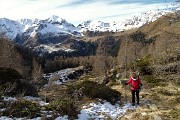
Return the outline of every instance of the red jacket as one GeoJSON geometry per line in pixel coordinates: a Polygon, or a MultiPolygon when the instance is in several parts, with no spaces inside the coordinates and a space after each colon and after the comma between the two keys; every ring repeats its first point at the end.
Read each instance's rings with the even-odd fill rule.
{"type": "Polygon", "coordinates": [[[131,90],[138,90],[142,84],[140,79],[138,78],[134,79],[136,78],[131,77],[128,81],[127,84],[131,84],[131,90]]]}

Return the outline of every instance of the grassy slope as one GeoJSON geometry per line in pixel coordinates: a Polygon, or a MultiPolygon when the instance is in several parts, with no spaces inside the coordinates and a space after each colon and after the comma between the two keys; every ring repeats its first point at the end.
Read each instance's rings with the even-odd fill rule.
{"type": "MultiPolygon", "coordinates": [[[[134,111],[129,111],[125,116],[121,118],[121,120],[130,119],[140,120],[139,119],[145,120],[158,119],[158,115],[159,116],[164,120],[169,120],[169,119],[173,120],[180,119],[180,85],[178,81],[180,80],[179,69],[176,69],[176,72],[172,72],[173,70],[172,69],[177,67],[180,63],[179,55],[180,53],[180,19],[175,17],[172,13],[170,15],[162,17],[156,21],[140,28],[139,31],[140,31],[146,34],[146,38],[151,38],[149,37],[157,36],[157,38],[154,44],[155,45],[149,45],[145,47],[149,51],[144,53],[144,55],[148,55],[146,53],[151,54],[153,54],[150,61],[150,66],[154,71],[152,75],[153,76],[155,76],[151,79],[155,82],[148,81],[151,80],[145,76],[141,76],[144,87],[140,95],[141,99],[141,107],[137,109],[134,111]],[[168,67],[171,66],[173,67],[168,67]]],[[[115,85],[111,87],[119,91],[123,91],[122,93],[122,97],[123,95],[125,101],[125,91],[123,85],[115,85]]],[[[127,92],[128,100],[131,101],[131,95],[130,91],[127,92]]],[[[139,51],[143,51],[143,47],[142,49],[139,51]]]]}

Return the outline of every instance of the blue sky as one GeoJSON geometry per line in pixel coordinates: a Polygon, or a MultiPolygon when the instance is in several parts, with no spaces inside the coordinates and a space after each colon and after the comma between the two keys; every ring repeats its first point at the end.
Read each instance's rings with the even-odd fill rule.
{"type": "Polygon", "coordinates": [[[139,13],[145,12],[150,10],[154,10],[167,8],[170,4],[172,2],[175,0],[124,0],[0,0],[0,18],[7,18],[17,20],[15,19],[28,18],[35,18],[44,19],[49,17],[52,15],[56,15],[67,20],[67,21],[77,25],[77,24],[89,19],[94,20],[110,21],[117,20],[131,16],[134,14],[139,13]]]}

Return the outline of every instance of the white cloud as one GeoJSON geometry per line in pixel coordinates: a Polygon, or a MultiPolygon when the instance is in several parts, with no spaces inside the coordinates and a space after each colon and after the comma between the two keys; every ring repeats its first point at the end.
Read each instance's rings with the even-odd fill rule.
{"type": "MultiPolygon", "coordinates": [[[[86,2],[83,0],[0,0],[0,18],[4,17],[12,19],[29,18],[38,18],[43,19],[48,17],[52,15],[57,15],[61,17],[66,19],[68,21],[77,24],[89,19],[99,19],[106,20],[119,19],[123,17],[131,15],[135,13],[143,12],[149,10],[165,8],[167,4],[168,3],[153,3],[155,4],[135,3],[135,2],[127,4],[128,3],[116,4],[111,4],[106,0],[87,0],[86,2]]],[[[110,1],[113,2],[112,0],[110,1]]],[[[118,0],[113,0],[116,1],[118,0]]]]}

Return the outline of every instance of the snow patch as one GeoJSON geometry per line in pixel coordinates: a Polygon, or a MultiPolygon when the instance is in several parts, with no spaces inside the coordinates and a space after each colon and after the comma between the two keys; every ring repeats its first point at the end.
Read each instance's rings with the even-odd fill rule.
{"type": "MultiPolygon", "coordinates": [[[[72,68],[68,68],[63,70],[57,71],[53,73],[48,73],[43,75],[43,78],[47,80],[48,80],[49,84],[52,83],[58,85],[60,85],[69,81],[70,79],[69,80],[68,75],[72,74],[77,70],[82,70],[85,68],[82,66],[78,66],[80,67],[72,68]],[[57,80],[54,81],[51,81],[53,78],[57,80]]],[[[47,84],[46,86],[48,86],[47,84]]]]}
{"type": "Polygon", "coordinates": [[[16,101],[18,100],[14,97],[10,97],[2,96],[4,101],[16,101]]]}
{"type": "Polygon", "coordinates": [[[30,101],[39,101],[41,99],[37,97],[27,96],[26,96],[24,97],[23,98],[30,101]]]}
{"type": "MultiPolygon", "coordinates": [[[[123,116],[128,109],[135,110],[133,109],[137,109],[134,107],[130,105],[132,104],[128,103],[121,107],[118,103],[114,105],[113,105],[108,102],[106,102],[102,103],[98,102],[96,103],[90,103],[89,105],[85,106],[83,106],[81,112],[80,110],[80,114],[78,114],[78,119],[76,120],[85,120],[92,119],[96,120],[103,119],[103,120],[108,118],[106,117],[110,117],[113,120],[119,119],[119,118],[123,116]]],[[[0,116],[0,120],[12,120],[16,119],[17,120],[22,120],[25,118],[13,118],[13,119],[8,117],[4,116],[2,116],[1,118],[0,116]]],[[[55,119],[56,120],[68,120],[68,116],[66,115],[64,116],[60,116],[55,119]]],[[[47,105],[48,104],[42,101],[40,101],[40,105],[45,106],[43,105],[47,105]]],[[[36,117],[38,118],[29,119],[32,120],[41,120],[41,117],[36,117]]],[[[41,112],[45,113],[49,112],[47,113],[52,113],[52,111],[43,111],[41,112]]],[[[32,97],[27,97],[27,98],[32,100],[34,98],[32,97]]],[[[49,114],[49,118],[50,117],[52,116],[49,114]]]]}
{"type": "Polygon", "coordinates": [[[107,115],[108,116],[113,120],[114,120],[124,115],[126,111],[126,110],[130,109],[134,109],[136,108],[132,107],[130,103],[126,104],[122,107],[118,106],[120,105],[118,104],[113,105],[108,102],[103,103],[103,104],[99,102],[97,103],[90,103],[89,106],[83,106],[83,109],[82,109],[80,114],[78,116],[78,120],[93,119],[106,119],[107,115]]]}
{"type": "Polygon", "coordinates": [[[37,46],[33,49],[36,51],[40,51],[39,50],[43,52],[43,53],[47,52],[50,53],[62,50],[63,51],[68,52],[72,52],[76,50],[70,48],[70,46],[61,46],[61,43],[57,43],[59,44],[50,44],[37,46]]]}
{"type": "Polygon", "coordinates": [[[50,104],[43,101],[41,101],[38,103],[42,106],[45,106],[50,104]]]}
{"type": "Polygon", "coordinates": [[[60,116],[55,119],[56,120],[68,120],[68,116],[66,115],[64,116],[60,116]]]}

